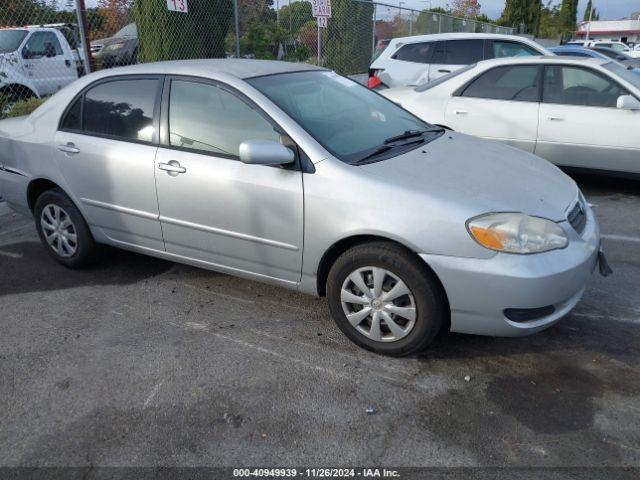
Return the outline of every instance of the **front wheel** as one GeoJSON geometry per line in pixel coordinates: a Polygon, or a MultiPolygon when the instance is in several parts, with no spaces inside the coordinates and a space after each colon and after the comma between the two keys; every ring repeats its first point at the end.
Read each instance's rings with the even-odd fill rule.
{"type": "Polygon", "coordinates": [[[331,268],[327,282],[327,295],[331,312],[338,326],[353,342],[366,349],[379,353],[397,356],[409,355],[423,350],[437,335],[446,319],[446,300],[440,284],[434,276],[416,256],[399,245],[385,242],[376,242],[356,246],[340,256],[331,268]]]}
{"type": "Polygon", "coordinates": [[[34,208],[34,215],[37,231],[41,241],[51,256],[60,263],[71,268],[81,268],[94,262],[98,258],[99,248],[80,212],[66,194],[59,189],[52,189],[43,193],[37,198],[34,208]]]}

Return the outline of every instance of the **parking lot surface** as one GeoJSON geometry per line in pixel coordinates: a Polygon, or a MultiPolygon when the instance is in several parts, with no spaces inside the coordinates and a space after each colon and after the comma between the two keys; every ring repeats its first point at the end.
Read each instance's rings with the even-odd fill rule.
{"type": "Polygon", "coordinates": [[[31,220],[0,209],[0,466],[178,465],[183,466],[365,465],[433,466],[640,466],[640,184],[589,176],[576,177],[601,222],[604,246],[615,275],[605,279],[595,274],[583,299],[572,313],[552,329],[530,337],[510,339],[444,334],[425,355],[401,359],[383,357],[358,349],[341,334],[330,317],[325,300],[216,273],[111,249],[102,263],[88,270],[70,271],[53,262],[39,243],[31,220]]]}

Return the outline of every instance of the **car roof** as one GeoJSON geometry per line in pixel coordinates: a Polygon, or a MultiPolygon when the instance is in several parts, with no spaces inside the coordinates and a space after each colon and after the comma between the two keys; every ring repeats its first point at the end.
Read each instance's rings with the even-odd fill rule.
{"type": "Polygon", "coordinates": [[[521,41],[530,42],[528,38],[513,35],[484,33],[472,33],[456,32],[454,33],[449,33],[431,34],[414,36],[398,37],[391,39],[395,42],[408,43],[428,41],[449,40],[456,39],[484,39],[507,40],[513,40],[515,39],[521,41]]]}
{"type": "Polygon", "coordinates": [[[116,76],[130,74],[162,74],[207,76],[216,73],[230,75],[241,79],[245,79],[260,76],[303,71],[326,71],[326,69],[308,64],[265,60],[243,59],[198,59],[196,60],[182,60],[147,63],[139,64],[100,71],[102,77],[116,76]]]}
{"type": "Polygon", "coordinates": [[[535,63],[538,64],[574,64],[584,66],[585,64],[595,66],[603,65],[611,62],[611,59],[604,59],[593,57],[587,58],[583,57],[555,56],[538,56],[516,57],[506,57],[495,59],[491,59],[478,62],[478,66],[495,66],[502,65],[535,63]]]}

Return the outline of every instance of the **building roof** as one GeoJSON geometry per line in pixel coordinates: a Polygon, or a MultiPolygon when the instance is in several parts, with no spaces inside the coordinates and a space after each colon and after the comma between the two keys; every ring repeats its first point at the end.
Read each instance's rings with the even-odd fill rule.
{"type": "Polygon", "coordinates": [[[613,21],[601,21],[581,22],[578,29],[577,34],[582,35],[588,32],[593,35],[608,35],[631,34],[640,33],[640,20],[617,20],[613,21]]]}

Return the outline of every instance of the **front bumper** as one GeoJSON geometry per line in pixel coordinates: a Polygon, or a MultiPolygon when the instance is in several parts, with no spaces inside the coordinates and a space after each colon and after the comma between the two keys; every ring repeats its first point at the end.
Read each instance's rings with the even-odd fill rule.
{"type": "Polygon", "coordinates": [[[420,255],[439,277],[447,294],[451,310],[451,332],[498,336],[521,336],[537,332],[551,326],[572,310],[584,293],[588,281],[597,265],[600,246],[600,233],[597,221],[589,207],[587,211],[587,222],[581,236],[566,222],[560,223],[569,238],[569,244],[565,249],[537,254],[521,255],[499,253],[489,259],[477,259],[425,254],[420,255]],[[507,309],[537,309],[549,306],[553,307],[553,313],[527,321],[516,322],[507,318],[503,312],[507,309]]]}

